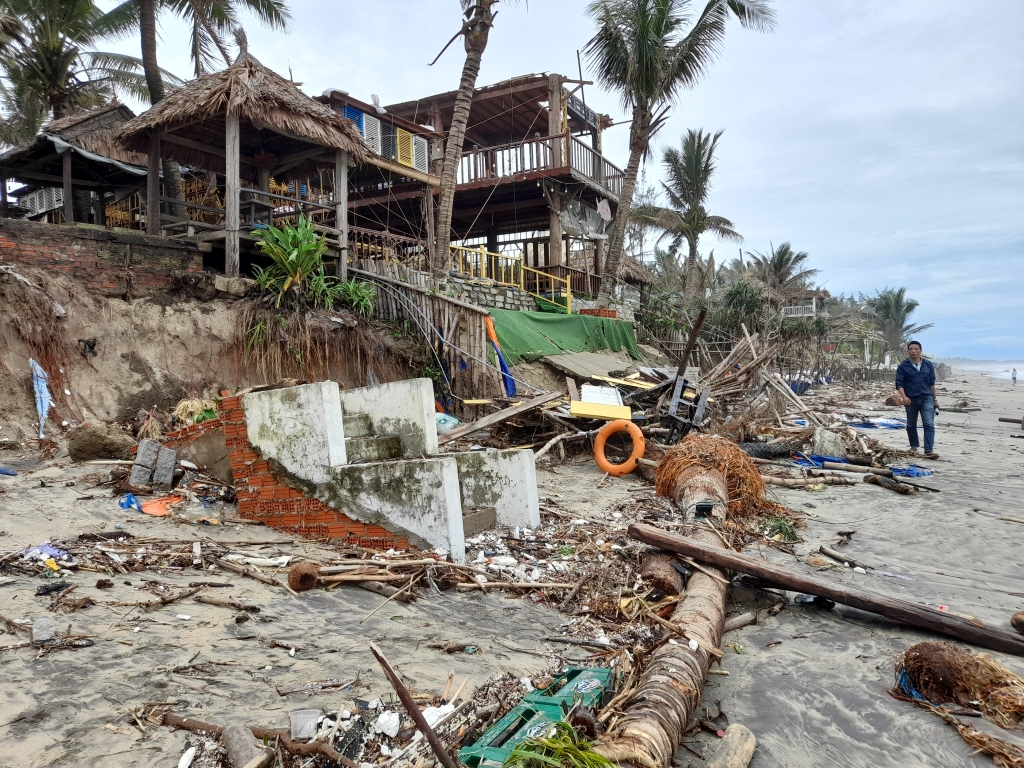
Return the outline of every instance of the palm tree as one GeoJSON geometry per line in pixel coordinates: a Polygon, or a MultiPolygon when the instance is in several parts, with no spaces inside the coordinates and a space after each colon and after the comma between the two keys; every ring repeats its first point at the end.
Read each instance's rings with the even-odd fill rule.
{"type": "Polygon", "coordinates": [[[598,31],[585,47],[588,58],[596,68],[598,81],[604,86],[619,93],[623,108],[631,112],[629,159],[624,175],[618,210],[609,246],[599,300],[600,304],[607,304],[615,287],[618,265],[622,254],[624,230],[628,219],[640,163],[648,155],[651,139],[668,119],[671,106],[684,88],[693,88],[715,58],[720,48],[730,14],[734,15],[743,27],[766,31],[774,27],[774,13],[766,0],[709,0],[687,32],[691,0],[593,0],[587,12],[597,20],[598,31]]]}
{"type": "Polygon", "coordinates": [[[460,0],[464,18],[462,28],[449,43],[462,36],[466,55],[454,106],[440,177],[440,189],[431,263],[432,271],[435,277],[440,277],[446,270],[451,232],[452,215],[456,184],[456,175],[461,159],[473,96],[483,54],[486,48],[496,13],[494,9],[499,0],[460,0]]]}
{"type": "Polygon", "coordinates": [[[746,255],[749,259],[749,269],[766,290],[768,302],[777,307],[797,292],[807,288],[809,279],[819,273],[818,269],[807,269],[803,266],[809,257],[808,252],[794,252],[789,242],[785,242],[776,247],[772,246],[767,254],[747,251],[746,255]]]}
{"type": "Polygon", "coordinates": [[[664,152],[663,159],[667,180],[661,184],[671,207],[637,206],[630,215],[640,221],[650,223],[662,229],[665,236],[671,236],[673,249],[677,249],[685,242],[688,250],[685,265],[685,297],[690,304],[699,295],[703,282],[698,273],[698,245],[701,235],[709,231],[723,239],[742,242],[742,236],[735,231],[733,223],[726,218],[710,214],[705,207],[710,190],[710,181],[715,169],[714,153],[722,130],[712,135],[690,129],[683,137],[681,148],[668,147],[664,152]]]}
{"type": "Polygon", "coordinates": [[[906,287],[896,289],[886,288],[873,297],[862,298],[872,318],[877,325],[890,350],[899,351],[911,336],[934,326],[930,324],[913,325],[910,321],[910,317],[919,306],[919,302],[906,296],[906,287]]]}
{"type": "Polygon", "coordinates": [[[3,0],[0,4],[0,13],[4,18],[17,20],[16,30],[8,26],[0,35],[7,40],[0,51],[0,99],[5,115],[0,132],[5,143],[15,143],[33,138],[47,117],[59,118],[78,110],[108,103],[120,93],[143,99],[148,95],[139,59],[119,54],[99,52],[95,48],[100,40],[117,32],[117,22],[105,14],[90,0],[3,0]]]}

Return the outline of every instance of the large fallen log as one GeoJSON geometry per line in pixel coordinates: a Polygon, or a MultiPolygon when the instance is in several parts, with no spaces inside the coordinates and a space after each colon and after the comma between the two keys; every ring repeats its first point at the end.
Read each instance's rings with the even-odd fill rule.
{"type": "Polygon", "coordinates": [[[967,619],[929,608],[839,583],[758,558],[726,550],[716,546],[705,537],[685,537],[669,533],[646,524],[632,524],[628,530],[630,536],[643,543],[687,556],[722,569],[743,573],[765,580],[783,588],[822,597],[841,604],[880,615],[903,624],[940,633],[988,649],[1024,656],[1024,637],[998,629],[979,627],[967,619]]]}
{"type": "MultiPolygon", "coordinates": [[[[650,768],[666,768],[681,741],[684,730],[699,701],[710,663],[721,642],[724,624],[726,584],[710,575],[718,572],[708,568],[709,573],[697,571],[690,577],[686,590],[669,621],[697,647],[694,651],[687,642],[665,643],[653,654],[625,711],[595,749],[615,762],[650,768]]],[[[692,509],[697,502],[712,501],[718,514],[724,514],[729,497],[725,480],[718,471],[691,465],[674,478],[668,494],[681,509],[692,509]]],[[[709,530],[696,534],[706,547],[722,546],[719,538],[709,530]]]]}

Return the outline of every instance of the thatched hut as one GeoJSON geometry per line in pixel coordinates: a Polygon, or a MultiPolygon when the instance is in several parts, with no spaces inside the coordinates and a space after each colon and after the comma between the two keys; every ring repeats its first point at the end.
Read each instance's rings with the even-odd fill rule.
{"type": "Polygon", "coordinates": [[[6,180],[19,181],[23,186],[14,192],[25,215],[34,218],[56,217],[69,224],[76,220],[103,224],[105,207],[108,197],[116,199],[146,184],[146,155],[125,149],[114,139],[117,130],[135,115],[126,105],[115,103],[50,121],[35,138],[0,154],[0,209],[6,210],[6,180]]]}
{"type": "MultiPolygon", "coordinates": [[[[302,92],[295,84],[276,74],[244,50],[229,68],[200,77],[167,95],[160,103],[122,127],[117,137],[126,149],[147,154],[150,171],[146,210],[158,211],[161,202],[158,177],[162,159],[225,175],[225,251],[227,275],[239,274],[240,195],[244,192],[262,192],[265,202],[284,196],[269,194],[269,179],[297,178],[332,162],[334,169],[336,227],[341,230],[342,266],[346,263],[348,166],[368,159],[369,151],[353,123],[302,92]]],[[[147,233],[160,234],[160,216],[148,216],[147,233]]]]}

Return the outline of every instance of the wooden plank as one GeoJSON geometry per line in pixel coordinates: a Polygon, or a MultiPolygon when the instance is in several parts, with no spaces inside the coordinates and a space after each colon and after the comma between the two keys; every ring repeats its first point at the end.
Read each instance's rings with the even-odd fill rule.
{"type": "Polygon", "coordinates": [[[569,395],[570,401],[578,401],[580,397],[576,382],[573,378],[567,376],[566,379],[567,390],[569,395]]]}
{"type": "Polygon", "coordinates": [[[656,384],[634,379],[622,379],[599,375],[593,375],[589,378],[610,383],[616,385],[636,388],[646,390],[656,388],[656,384]]]}
{"type": "Polygon", "coordinates": [[[561,397],[561,393],[546,393],[484,417],[476,421],[462,426],[440,436],[438,442],[442,445],[461,438],[480,430],[485,429],[515,416],[520,415],[561,397]]]}
{"type": "Polygon", "coordinates": [[[230,277],[238,277],[240,268],[240,243],[239,238],[240,214],[240,128],[238,116],[228,113],[226,117],[225,162],[226,166],[225,177],[225,229],[227,233],[225,243],[225,274],[230,277]]]}
{"type": "Polygon", "coordinates": [[[980,627],[966,619],[930,608],[877,594],[861,588],[846,585],[757,558],[701,543],[693,539],[669,533],[646,524],[629,525],[628,534],[638,541],[670,551],[685,555],[720,568],[743,573],[765,580],[784,588],[822,597],[844,605],[877,614],[903,624],[940,633],[988,649],[1024,657],[1024,637],[998,629],[980,627]]]}
{"type": "Polygon", "coordinates": [[[620,419],[630,420],[631,416],[631,411],[629,407],[599,403],[592,403],[580,401],[570,401],[570,416],[580,418],[588,418],[601,419],[609,421],[620,419]]]}

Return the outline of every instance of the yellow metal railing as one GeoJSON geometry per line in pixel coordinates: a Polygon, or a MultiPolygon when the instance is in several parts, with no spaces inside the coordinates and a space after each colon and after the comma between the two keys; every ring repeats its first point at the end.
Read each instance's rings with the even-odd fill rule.
{"type": "Polygon", "coordinates": [[[557,305],[559,296],[565,298],[567,314],[572,312],[572,289],[570,279],[553,275],[525,265],[521,256],[508,256],[487,251],[485,247],[470,248],[451,245],[449,253],[449,270],[467,278],[491,280],[500,285],[515,287],[540,299],[557,305]]]}

